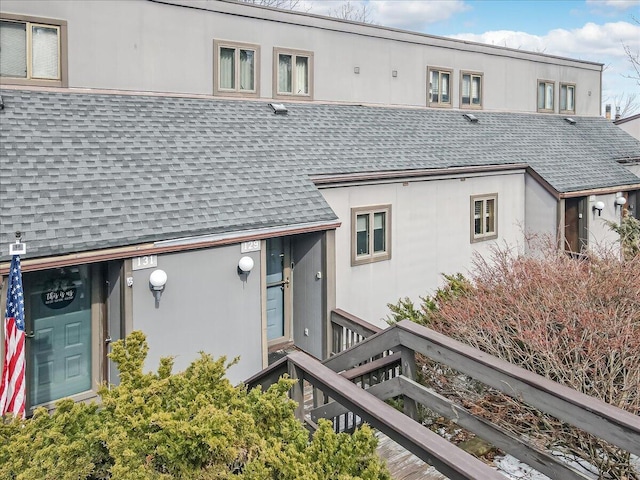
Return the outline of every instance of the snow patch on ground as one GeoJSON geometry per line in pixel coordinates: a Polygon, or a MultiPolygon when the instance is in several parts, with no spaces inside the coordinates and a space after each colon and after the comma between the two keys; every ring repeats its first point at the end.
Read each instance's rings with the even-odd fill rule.
{"type": "MultiPolygon", "coordinates": [[[[513,480],[553,480],[512,456],[507,454],[503,456],[497,456],[494,460],[494,465],[504,476],[513,480]]],[[[579,459],[571,459],[564,455],[558,452],[552,452],[557,457],[562,457],[563,461],[589,478],[598,479],[597,469],[583,460],[579,459]]],[[[640,456],[631,455],[631,465],[640,473],[640,456]]]]}

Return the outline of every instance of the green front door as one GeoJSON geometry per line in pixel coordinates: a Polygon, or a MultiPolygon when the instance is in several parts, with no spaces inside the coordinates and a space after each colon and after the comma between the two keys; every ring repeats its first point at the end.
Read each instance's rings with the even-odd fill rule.
{"type": "Polygon", "coordinates": [[[91,389],[91,285],[88,265],[24,274],[24,285],[27,298],[25,309],[27,320],[27,393],[31,407],[83,392],[91,389]]]}

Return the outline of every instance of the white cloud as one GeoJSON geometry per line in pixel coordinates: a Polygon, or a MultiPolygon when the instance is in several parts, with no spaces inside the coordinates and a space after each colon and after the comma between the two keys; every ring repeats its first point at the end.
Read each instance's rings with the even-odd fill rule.
{"type": "Polygon", "coordinates": [[[471,8],[461,0],[454,0],[445,2],[439,1],[405,1],[381,0],[369,3],[373,11],[375,19],[384,19],[384,25],[414,31],[422,31],[426,25],[446,20],[459,13],[469,10],[471,8]]]}
{"type": "MultiPolygon", "coordinates": [[[[446,2],[438,0],[349,0],[350,5],[356,10],[365,5],[369,14],[369,20],[373,23],[389,27],[415,31],[423,31],[430,24],[447,20],[456,14],[471,9],[463,0],[451,0],[446,2]]],[[[330,16],[345,4],[347,0],[326,0],[320,1],[302,0],[298,6],[298,10],[307,11],[314,14],[330,16]]]]}
{"type": "Polygon", "coordinates": [[[605,70],[603,74],[603,99],[622,93],[632,94],[640,91],[636,81],[623,78],[635,74],[622,45],[628,45],[632,51],[640,51],[640,25],[622,21],[602,24],[588,23],[582,27],[570,30],[564,29],[555,29],[542,36],[522,32],[502,30],[486,32],[482,34],[455,34],[453,38],[560,56],[591,61],[605,64],[605,70]]]}
{"type": "Polygon", "coordinates": [[[601,11],[609,9],[613,9],[619,11],[624,11],[634,7],[640,6],[640,0],[587,0],[587,5],[595,8],[599,11],[601,11]]]}
{"type": "Polygon", "coordinates": [[[555,29],[542,36],[530,34],[523,32],[503,30],[486,32],[482,34],[458,34],[451,37],[465,40],[537,52],[604,63],[608,61],[627,60],[622,45],[627,45],[633,50],[640,50],[640,26],[622,21],[600,25],[593,23],[587,23],[583,27],[571,30],[563,29],[555,29]]]}

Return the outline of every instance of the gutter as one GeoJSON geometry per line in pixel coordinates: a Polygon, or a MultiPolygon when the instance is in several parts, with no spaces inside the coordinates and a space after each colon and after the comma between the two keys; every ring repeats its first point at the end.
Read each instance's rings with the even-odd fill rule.
{"type": "MultiPolygon", "coordinates": [[[[131,246],[89,251],[51,257],[45,257],[33,259],[21,259],[21,268],[23,272],[35,271],[81,264],[88,264],[129,258],[139,256],[181,252],[240,243],[245,241],[262,239],[337,229],[342,223],[338,220],[325,222],[318,222],[288,226],[249,230],[237,232],[199,236],[141,244],[131,246]]],[[[7,275],[11,262],[0,263],[0,275],[7,275]]]]}

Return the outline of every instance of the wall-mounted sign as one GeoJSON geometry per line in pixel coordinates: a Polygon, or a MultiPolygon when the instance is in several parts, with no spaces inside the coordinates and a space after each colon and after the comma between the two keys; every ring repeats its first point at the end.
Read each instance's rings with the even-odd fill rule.
{"type": "Polygon", "coordinates": [[[44,305],[52,309],[61,309],[66,307],[72,303],[76,297],[77,291],[76,286],[69,281],[63,279],[61,280],[52,282],[41,294],[41,298],[44,305]]]}
{"type": "Polygon", "coordinates": [[[149,268],[153,268],[157,267],[157,255],[149,255],[145,256],[134,257],[132,260],[132,270],[140,270],[149,268]]]}
{"type": "Polygon", "coordinates": [[[255,240],[251,241],[243,242],[241,244],[241,253],[247,253],[255,251],[260,251],[260,240],[255,240]]]}

